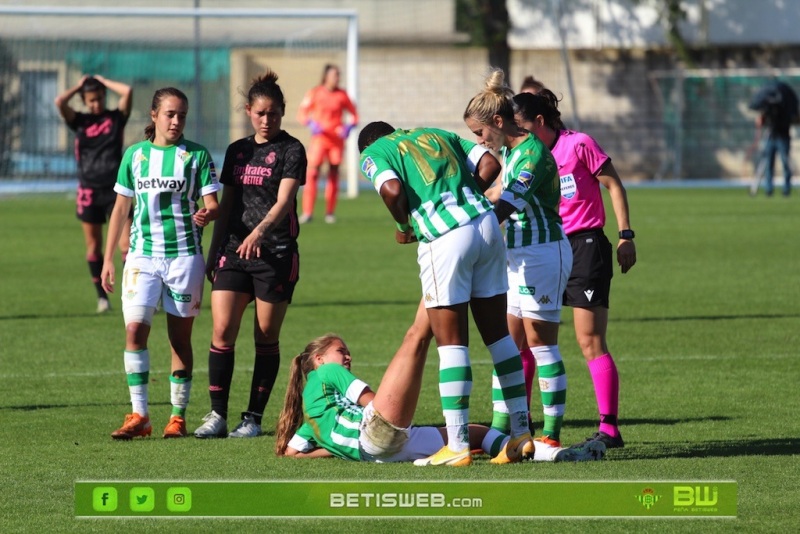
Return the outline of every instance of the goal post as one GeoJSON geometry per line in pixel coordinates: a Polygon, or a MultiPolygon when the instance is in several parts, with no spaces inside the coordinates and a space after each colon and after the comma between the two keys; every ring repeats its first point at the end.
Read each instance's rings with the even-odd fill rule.
{"type": "MultiPolygon", "coordinates": [[[[287,101],[284,128],[307,145],[310,133],[296,121],[296,112],[305,92],[319,82],[324,64],[333,63],[342,66],[347,94],[358,105],[358,12],[352,9],[180,8],[26,6],[0,5],[0,15],[4,22],[0,31],[0,99],[6,110],[14,109],[2,127],[13,134],[0,138],[0,177],[24,178],[63,177],[74,172],[68,133],[53,105],[54,96],[76,83],[82,73],[96,73],[131,84],[134,89],[134,109],[126,131],[126,145],[139,139],[153,89],[170,84],[180,87],[190,97],[190,114],[187,134],[208,147],[220,164],[227,143],[250,133],[243,124],[243,94],[251,78],[267,65],[276,71],[287,101]],[[233,79],[231,62],[238,54],[245,67],[236,71],[240,78],[233,79]]],[[[348,197],[357,196],[359,187],[357,146],[353,134],[346,144],[345,168],[348,197]]]]}

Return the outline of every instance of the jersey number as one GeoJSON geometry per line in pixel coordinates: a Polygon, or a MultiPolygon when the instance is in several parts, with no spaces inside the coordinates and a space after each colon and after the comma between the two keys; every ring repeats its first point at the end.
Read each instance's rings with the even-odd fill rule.
{"type": "Polygon", "coordinates": [[[460,168],[455,156],[452,151],[442,146],[432,134],[423,134],[416,138],[416,142],[412,143],[405,141],[398,143],[401,155],[410,156],[416,168],[426,185],[430,185],[439,178],[448,179],[457,176],[460,168]],[[433,166],[433,162],[437,162],[439,166],[444,165],[446,170],[444,175],[438,176],[437,171],[433,166]]]}
{"type": "Polygon", "coordinates": [[[129,269],[125,269],[123,275],[123,287],[127,287],[136,286],[141,270],[138,268],[133,268],[129,269]]]}

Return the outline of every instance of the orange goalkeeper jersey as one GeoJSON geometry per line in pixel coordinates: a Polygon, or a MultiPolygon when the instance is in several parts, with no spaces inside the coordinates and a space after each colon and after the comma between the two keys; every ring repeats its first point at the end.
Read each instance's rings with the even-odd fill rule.
{"type": "Polygon", "coordinates": [[[358,117],[356,108],[343,89],[337,88],[331,91],[321,85],[309,90],[300,105],[298,113],[298,119],[303,125],[312,120],[319,124],[324,134],[332,136],[338,136],[342,125],[342,115],[346,109],[352,116],[352,123],[357,125],[358,117]]]}

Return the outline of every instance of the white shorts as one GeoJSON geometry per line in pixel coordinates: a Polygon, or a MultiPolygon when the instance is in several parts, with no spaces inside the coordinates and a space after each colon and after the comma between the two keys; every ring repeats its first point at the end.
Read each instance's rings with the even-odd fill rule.
{"type": "Polygon", "coordinates": [[[507,295],[508,314],[514,316],[548,320],[552,322],[558,322],[557,312],[562,308],[563,295],[572,267],[572,250],[568,240],[564,239],[560,241],[509,249],[507,267],[509,289],[507,295]]]}
{"type": "Polygon", "coordinates": [[[502,294],[508,290],[507,279],[505,272],[505,246],[501,230],[493,212],[487,212],[464,226],[451,230],[430,243],[420,243],[418,249],[418,261],[422,286],[422,293],[426,308],[448,306],[468,302],[473,298],[487,298],[502,294]]]}
{"type": "Polygon", "coordinates": [[[129,255],[126,260],[122,278],[122,310],[129,307],[140,306],[155,308],[161,298],[163,311],[171,315],[181,317],[194,317],[199,315],[203,292],[205,273],[205,263],[202,254],[197,255],[168,258],[129,255]]]}
{"type": "Polygon", "coordinates": [[[381,463],[404,462],[409,462],[418,459],[426,458],[438,452],[445,444],[444,440],[440,432],[436,427],[424,426],[419,427],[413,426],[408,429],[409,434],[408,439],[401,451],[391,456],[385,457],[378,457],[370,455],[361,450],[361,460],[371,462],[381,463]]]}

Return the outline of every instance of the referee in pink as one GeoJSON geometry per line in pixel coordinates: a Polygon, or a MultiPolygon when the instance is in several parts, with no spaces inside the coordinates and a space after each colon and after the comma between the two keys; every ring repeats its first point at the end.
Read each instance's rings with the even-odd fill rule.
{"type": "Polygon", "coordinates": [[[610,287],[613,271],[612,246],[604,233],[605,213],[600,184],[608,189],[618,225],[617,261],[624,275],[636,263],[635,235],[630,226],[628,201],[624,186],[609,157],[591,136],[563,128],[558,107],[558,99],[549,89],[542,89],[538,94],[520,93],[513,98],[518,108],[517,119],[521,126],[538,136],[550,149],[556,161],[560,178],[561,199],[559,210],[565,230],[573,251],[573,266],[564,296],[564,305],[573,307],[576,337],[588,366],[594,386],[600,418],[599,429],[586,441],[601,441],[609,448],[620,448],[625,445],[618,427],[619,379],[617,368],[606,342],[610,287]]]}

